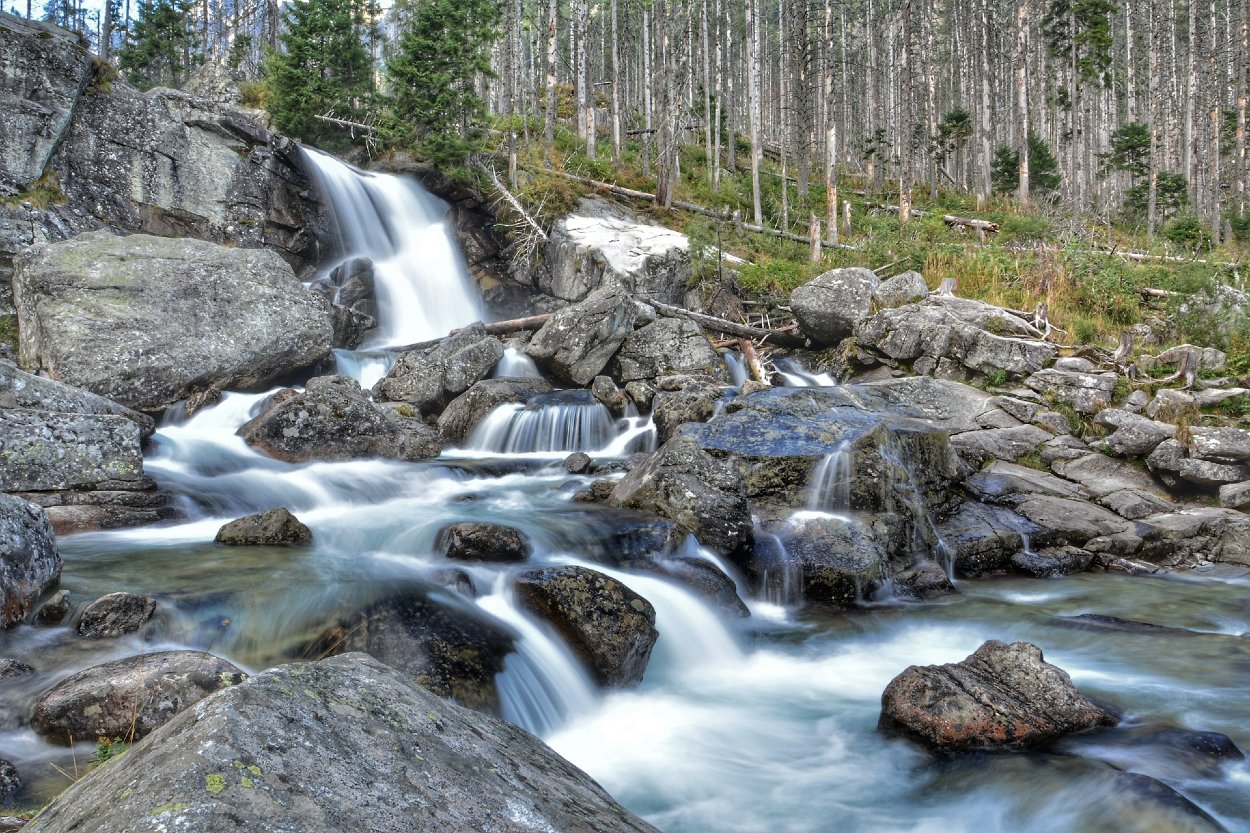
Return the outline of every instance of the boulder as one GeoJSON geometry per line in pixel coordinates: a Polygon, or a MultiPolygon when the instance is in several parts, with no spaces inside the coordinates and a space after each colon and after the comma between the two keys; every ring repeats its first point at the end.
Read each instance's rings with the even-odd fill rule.
{"type": "Polygon", "coordinates": [[[280,507],[240,518],[223,525],[218,531],[215,537],[217,543],[232,546],[246,546],[251,545],[264,546],[307,545],[312,543],[312,531],[286,509],[280,507]]]}
{"type": "Polygon", "coordinates": [[[959,751],[981,749],[1024,749],[1046,745],[1068,734],[1093,727],[1116,725],[1118,717],[1080,694],[1065,671],[1044,661],[1041,649],[1031,643],[990,640],[962,662],[937,666],[912,666],[891,681],[882,696],[881,728],[898,732],[938,751],[959,751]]]}
{"type": "Polygon", "coordinates": [[[1189,431],[1188,449],[1190,457],[1209,462],[1233,465],[1242,465],[1250,463],[1250,431],[1231,427],[1214,428],[1210,427],[1191,427],[1189,431]]]}
{"type": "Polygon", "coordinates": [[[490,374],[503,356],[503,346],[499,339],[486,333],[481,324],[474,324],[443,340],[436,346],[426,351],[414,350],[403,353],[385,377],[373,387],[374,396],[380,400],[407,403],[425,415],[438,414],[447,403],[490,374]]]}
{"type": "Polygon", "coordinates": [[[659,318],[654,322],[631,332],[607,366],[606,372],[621,385],[636,381],[650,381],[662,376],[677,374],[702,374],[722,380],[728,378],[724,364],[696,323],[685,319],[659,318]]]}
{"type": "Polygon", "coordinates": [[[0,408],[11,408],[67,414],[80,414],[124,417],[137,425],[143,438],[151,437],[156,425],[151,417],[125,407],[114,401],[82,389],[61,383],[49,378],[27,373],[10,364],[0,362],[0,398],[8,391],[14,398],[8,403],[0,402],[0,408]]]}
{"type": "Polygon", "coordinates": [[[1052,439],[1053,435],[1041,428],[1031,425],[1022,425],[1017,427],[966,432],[953,436],[950,441],[951,445],[963,460],[976,469],[993,460],[1000,460],[1014,463],[1030,455],[1035,455],[1041,445],[1052,439]]]}
{"type": "Polygon", "coordinates": [[[448,404],[438,418],[439,429],[445,442],[456,444],[462,444],[483,420],[501,404],[522,404],[535,396],[553,392],[552,385],[540,378],[492,378],[479,381],[448,404]]]}
{"type": "Polygon", "coordinates": [[[1039,550],[1023,550],[1012,557],[1011,564],[1015,571],[1036,578],[1051,578],[1069,575],[1089,569],[1095,558],[1092,554],[1075,547],[1052,547],[1039,550]]]}
{"type": "Polygon", "coordinates": [[[88,668],[61,681],[39,698],[31,712],[31,726],[47,740],[57,743],[119,737],[128,742],[144,737],[193,704],[215,692],[243,681],[247,676],[231,663],[210,654],[194,651],[167,651],[124,658],[88,668]]]}
{"type": "Polygon", "coordinates": [[[894,276],[880,283],[875,294],[875,299],[880,307],[895,307],[918,302],[930,297],[927,283],[920,273],[913,271],[909,271],[894,276]]]}
{"type": "Polygon", "coordinates": [[[1113,429],[1103,441],[1107,449],[1116,455],[1140,457],[1148,456],[1162,441],[1174,438],[1176,433],[1176,426],[1168,423],[1156,421],[1136,413],[1116,408],[1108,408],[1099,412],[1094,419],[1097,424],[1113,429]]]}
{"type": "Polygon", "coordinates": [[[156,599],[122,591],[102,596],[87,606],[82,613],[76,628],[79,636],[92,639],[117,637],[138,631],[148,622],[156,608],[156,599]]]}
{"type": "Polygon", "coordinates": [[[746,566],[753,583],[770,598],[794,602],[802,600],[851,607],[866,601],[892,574],[890,559],[902,533],[897,518],[867,516],[854,518],[815,515],[794,518],[788,522],[767,526],[763,530],[770,538],[760,537],[754,556],[746,566]]]}
{"type": "Polygon", "coordinates": [[[273,251],[230,248],[196,240],[144,236],[116,237],[101,230],[58,243],[34,246],[18,258],[12,284],[19,323],[21,362],[25,367],[45,370],[55,378],[139,410],[158,411],[195,392],[209,388],[255,389],[323,359],[330,351],[333,315],[324,300],[304,288],[286,263],[273,251]]]}
{"type": "Polygon", "coordinates": [[[1159,390],[1145,407],[1145,413],[1149,418],[1171,423],[1175,423],[1183,417],[1191,415],[1198,408],[1195,396],[1187,391],[1166,388],[1159,390]]]}
{"type": "Polygon", "coordinates": [[[185,833],[276,833],[297,829],[305,833],[408,831],[415,833],[528,833],[539,830],[573,833],[656,833],[655,829],[619,806],[591,779],[530,734],[514,726],[448,703],[376,660],[357,654],[272,669],[193,707],[128,752],[74,784],[31,823],[28,833],[62,833],[110,830],[116,833],[138,833],[159,826],[185,833]]]}
{"type": "Polygon", "coordinates": [[[682,425],[695,422],[705,422],[716,414],[725,394],[724,390],[712,381],[700,379],[687,379],[679,390],[657,392],[652,402],[652,414],[659,442],[666,442],[673,437],[682,425]]]}
{"type": "Polygon", "coordinates": [[[514,634],[467,601],[436,599],[424,587],[405,587],[341,615],[302,655],[321,656],[357,651],[367,653],[439,695],[480,711],[497,711],[499,703],[494,677],[503,670],[506,656],[513,651],[514,634]]]}
{"type": "Polygon", "coordinates": [[[1250,568],[1250,517],[1246,513],[1225,508],[1207,507],[1190,507],[1148,516],[1137,522],[1137,529],[1142,539],[1138,548],[1133,554],[1135,558],[1168,568],[1190,568],[1216,563],[1226,563],[1250,568]]]}
{"type": "MultiPolygon", "coordinates": [[[[855,332],[859,345],[874,348],[892,359],[913,362],[923,358],[938,361],[945,359],[971,371],[985,373],[1001,370],[1015,376],[1024,376],[1042,369],[1054,358],[1056,347],[1048,343],[1007,335],[1000,335],[960,316],[955,309],[933,297],[924,302],[881,311],[861,324],[855,332]]],[[[1002,317],[993,317],[997,321],[1007,321],[1002,317]]],[[[1003,332],[1011,332],[1003,324],[1003,332]]]]}
{"type": "Polygon", "coordinates": [[[36,621],[42,625],[57,625],[63,622],[68,616],[71,610],[70,595],[67,590],[59,590],[41,604],[36,613],[36,621]]]}
{"type": "Polygon", "coordinates": [[[417,418],[375,405],[352,378],[340,376],[312,378],[303,393],[283,392],[270,399],[260,414],[239,428],[237,433],[250,445],[276,459],[295,464],[317,459],[334,461],[373,457],[414,461],[437,456],[443,446],[437,434],[417,418]]]}
{"type": "Polygon", "coordinates": [[[22,492],[20,496],[42,507],[57,535],[65,535],[92,530],[113,529],[151,524],[179,517],[180,511],[176,505],[172,505],[167,496],[158,491],[154,480],[146,475],[139,479],[131,481],[108,481],[97,483],[85,489],[50,491],[22,492]]]}
{"type": "Polygon", "coordinates": [[[632,687],[641,681],[658,634],[655,628],[655,610],[649,602],[615,579],[581,566],[564,566],[532,571],[519,576],[514,586],[521,603],[554,626],[589,669],[593,677],[601,686],[632,687]]]}
{"type": "Polygon", "coordinates": [[[1011,568],[1013,557],[1024,550],[1024,536],[1036,533],[1038,528],[1019,515],[1007,509],[969,501],[955,513],[937,526],[937,533],[946,550],[954,575],[967,578],[980,578],[990,574],[1006,572],[1011,568]]]}
{"type": "Polygon", "coordinates": [[[1250,480],[1239,483],[1221,486],[1219,490],[1219,500],[1222,507],[1230,509],[1241,509],[1250,511],[1250,480]]]}
{"type": "Polygon", "coordinates": [[[108,488],[110,483],[125,489],[127,484],[140,488],[144,478],[140,427],[122,416],[54,413],[45,411],[0,409],[0,458],[6,463],[0,470],[0,491],[13,492],[108,488]]]}
{"type": "Polygon", "coordinates": [[[1146,460],[1147,467],[1170,488],[1194,487],[1215,492],[1220,486],[1242,482],[1250,478],[1250,463],[1235,464],[1214,462],[1189,456],[1188,450],[1177,439],[1169,439],[1159,444],[1146,460]]]}
{"type": "Polygon", "coordinates": [[[22,781],[18,770],[10,761],[0,758],[0,805],[9,805],[22,787],[22,781]]]}
{"type": "Polygon", "coordinates": [[[63,561],[56,545],[52,528],[44,513],[38,506],[16,497],[0,493],[0,630],[22,622],[45,589],[59,578],[63,561]]]}
{"type": "Polygon", "coordinates": [[[446,553],[448,558],[465,561],[510,562],[524,561],[530,554],[531,546],[521,532],[513,528],[499,524],[479,522],[463,522],[443,528],[438,535],[438,547],[446,553]]]}
{"type": "Polygon", "coordinates": [[[566,471],[576,475],[590,473],[593,462],[591,457],[583,452],[575,452],[564,459],[563,465],[566,471]]]}
{"type": "Polygon", "coordinates": [[[702,544],[723,554],[730,554],[749,547],[753,539],[753,523],[743,484],[733,469],[709,454],[692,437],[678,436],[666,443],[644,463],[626,474],[613,488],[608,502],[613,506],[630,508],[672,520],[682,532],[694,535],[702,544]]]}
{"type": "Polygon", "coordinates": [[[539,273],[538,286],[543,292],[567,301],[581,301],[594,291],[617,283],[628,292],[670,304],[681,305],[690,277],[689,240],[685,235],[665,227],[643,223],[621,207],[599,200],[583,199],[571,215],[557,222],[551,233],[544,258],[547,269],[539,273]]]}
{"type": "Polygon", "coordinates": [[[580,387],[589,384],[604,368],[632,331],[637,312],[635,305],[621,285],[609,284],[593,291],[580,302],[556,312],[535,334],[526,348],[526,353],[560,380],[580,387]]]}
{"type": "Polygon", "coordinates": [[[590,390],[593,396],[606,407],[617,417],[624,416],[630,401],[629,397],[621,390],[610,376],[601,375],[595,377],[591,384],[590,390]]]}
{"type": "Polygon", "coordinates": [[[35,668],[27,663],[21,661],[8,658],[0,658],[0,683],[30,675],[35,673],[35,668]]]}
{"type": "Polygon", "coordinates": [[[1094,414],[1109,406],[1114,395],[1115,387],[1119,377],[1115,372],[1091,373],[1048,368],[1035,372],[1024,381],[1027,386],[1040,394],[1053,397],[1057,401],[1066,403],[1079,413],[1094,414]]]}
{"type": "Polygon", "coordinates": [[[1066,479],[1081,484],[1087,492],[1095,498],[1100,498],[1128,489],[1148,494],[1153,494],[1166,502],[1170,502],[1167,494],[1148,473],[1130,463],[1101,454],[1091,454],[1078,458],[1054,461],[1052,471],[1066,479]]]}
{"type": "Polygon", "coordinates": [[[1110,511],[1088,501],[1037,494],[1030,496],[1016,504],[1015,511],[1029,520],[1039,529],[1032,542],[1038,546],[1058,546],[1069,545],[1081,547],[1092,539],[1124,533],[1132,528],[1129,522],[1110,511]]]}
{"type": "Polygon", "coordinates": [[[789,304],[803,332],[816,343],[832,345],[851,335],[858,324],[869,316],[874,296],[878,289],[879,281],[873,271],[860,267],[830,270],[792,291],[789,304]]]}
{"type": "Polygon", "coordinates": [[[967,489],[982,501],[999,504],[1015,505],[1027,495],[1042,494],[1064,498],[1087,499],[1090,495],[1082,486],[1043,471],[1001,461],[994,461],[969,477],[965,482],[967,489]]]}

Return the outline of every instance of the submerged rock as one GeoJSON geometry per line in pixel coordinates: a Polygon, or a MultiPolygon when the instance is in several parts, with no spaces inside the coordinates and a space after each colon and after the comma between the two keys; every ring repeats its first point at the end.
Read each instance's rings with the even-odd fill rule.
{"type": "Polygon", "coordinates": [[[602,686],[631,687],[641,682],[658,633],[655,628],[655,610],[649,602],[615,579],[584,567],[566,566],[528,572],[517,578],[515,588],[519,598],[524,605],[555,626],[586,664],[595,680],[602,686]]]}
{"type": "Polygon", "coordinates": [[[61,681],[38,699],[31,713],[31,726],[47,740],[57,743],[119,737],[128,742],[144,737],[196,702],[219,690],[242,682],[247,676],[231,663],[207,653],[192,651],[169,651],[130,657],[94,666],[61,681]]]}
{"type": "Polygon", "coordinates": [[[188,710],[122,756],[73,785],[30,824],[31,833],[141,832],[160,825],[188,833],[280,833],[293,830],[316,833],[411,831],[415,833],[531,833],[542,830],[566,833],[657,833],[618,805],[591,779],[524,730],[447,703],[376,660],[357,654],[317,662],[273,668],[188,710]]]}
{"type": "Polygon", "coordinates": [[[0,805],[8,805],[22,787],[22,781],[18,770],[10,761],[0,758],[0,805]]]}
{"type": "Polygon", "coordinates": [[[882,696],[881,729],[897,731],[935,750],[1018,749],[1042,746],[1068,734],[1097,726],[1113,726],[1119,721],[1115,715],[1080,695],[1065,671],[1044,662],[1040,647],[1022,642],[1008,644],[991,639],[962,662],[937,666],[912,666],[891,681],[882,696]]]}
{"type": "Polygon", "coordinates": [[[531,547],[521,532],[511,527],[499,524],[479,522],[463,522],[441,529],[438,538],[438,546],[445,551],[449,558],[467,561],[516,562],[523,561],[528,557],[531,547]]]}
{"type": "Polygon", "coordinates": [[[78,636],[92,639],[117,637],[138,631],[148,622],[156,608],[156,599],[127,592],[118,592],[103,596],[88,605],[82,612],[77,627],[78,636]]]}
{"type": "Polygon", "coordinates": [[[36,621],[43,625],[54,625],[59,624],[67,618],[71,610],[70,595],[67,590],[60,590],[55,593],[38,608],[36,615],[36,621]]]}
{"type": "Polygon", "coordinates": [[[0,629],[22,622],[44,590],[60,576],[62,560],[55,542],[53,530],[43,511],[37,506],[19,498],[0,493],[0,629]]]}
{"type": "Polygon", "coordinates": [[[281,507],[237,519],[222,526],[214,537],[217,543],[233,546],[259,545],[263,546],[306,545],[312,542],[312,531],[286,509],[281,507]]]}

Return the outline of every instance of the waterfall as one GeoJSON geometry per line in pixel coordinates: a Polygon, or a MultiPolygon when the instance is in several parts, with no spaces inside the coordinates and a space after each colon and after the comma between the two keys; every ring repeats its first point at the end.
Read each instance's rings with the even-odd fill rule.
{"type": "Polygon", "coordinates": [[[483,312],[462,254],[446,219],[448,205],[408,179],[361,171],[312,148],[304,148],[304,157],[322,195],[338,238],[338,252],[343,258],[366,257],[372,261],[379,320],[367,346],[376,347],[410,344],[444,335],[451,329],[483,318],[483,312]]]}
{"type": "Polygon", "coordinates": [[[784,358],[776,360],[776,366],[784,381],[785,387],[831,387],[837,385],[837,381],[828,374],[816,374],[809,371],[797,360],[790,358],[784,358]]]}
{"type": "Polygon", "coordinates": [[[466,444],[468,450],[509,454],[596,451],[605,447],[617,436],[617,421],[605,406],[585,390],[571,390],[536,396],[526,404],[511,403],[500,406],[490,413],[473,431],[466,444]]]}
{"type": "Polygon", "coordinates": [[[493,374],[496,377],[523,378],[541,378],[541,374],[533,360],[518,348],[511,346],[504,348],[504,355],[500,360],[493,374]]]}
{"type": "Polygon", "coordinates": [[[741,355],[731,350],[725,350],[721,355],[724,364],[729,374],[732,386],[736,388],[740,388],[748,380],[749,376],[745,363],[741,355]]]}
{"type": "Polygon", "coordinates": [[[814,468],[810,479],[807,509],[814,511],[844,513],[850,511],[850,489],[853,453],[848,442],[844,441],[835,446],[834,451],[824,457],[814,468]]]}

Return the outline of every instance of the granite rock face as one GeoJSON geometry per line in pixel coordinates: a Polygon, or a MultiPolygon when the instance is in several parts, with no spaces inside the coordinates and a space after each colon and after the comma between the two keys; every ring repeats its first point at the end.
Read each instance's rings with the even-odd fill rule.
{"type": "Polygon", "coordinates": [[[0,493],[0,629],[22,622],[43,590],[60,576],[62,560],[56,545],[52,528],[44,513],[39,507],[19,498],[0,493]]]}

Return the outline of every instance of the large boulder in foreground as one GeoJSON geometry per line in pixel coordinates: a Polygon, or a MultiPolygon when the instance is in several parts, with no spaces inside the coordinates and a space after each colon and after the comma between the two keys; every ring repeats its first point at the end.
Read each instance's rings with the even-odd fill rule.
{"type": "Polygon", "coordinates": [[[192,651],[169,651],[124,658],[86,669],[58,683],[35,703],[31,716],[31,725],[42,736],[55,743],[120,737],[127,741],[142,738],[194,703],[223,688],[242,682],[247,676],[231,663],[207,653],[192,651]]]}
{"type": "Polygon", "coordinates": [[[599,685],[630,688],[641,681],[658,634],[655,628],[655,610],[648,601],[617,580],[592,570],[577,565],[542,569],[526,573],[517,579],[515,589],[522,604],[553,624],[587,665],[599,685]]]}
{"type": "Polygon", "coordinates": [[[794,290],[790,297],[790,306],[803,332],[817,344],[833,345],[851,335],[857,324],[868,317],[879,285],[878,277],[870,269],[856,267],[830,270],[794,290]]]}
{"type": "Polygon", "coordinates": [[[371,457],[415,461],[437,456],[443,444],[437,434],[414,415],[406,417],[402,413],[377,406],[363,393],[355,380],[341,376],[311,378],[302,394],[289,389],[272,397],[260,414],[239,428],[237,432],[251,446],[276,459],[292,463],[300,463],[312,460],[337,461],[371,457]]]}
{"type": "Polygon", "coordinates": [[[1066,672],[1045,662],[1040,648],[1024,641],[1008,644],[991,639],[962,662],[937,666],[911,666],[891,681],[882,696],[881,728],[898,732],[936,750],[1019,749],[1042,746],[1070,733],[1098,726],[1113,726],[1119,721],[1115,715],[1081,695],[1066,672]]]}
{"type": "Polygon", "coordinates": [[[186,833],[285,833],[338,833],[345,831],[436,833],[531,833],[539,829],[567,833],[655,833],[654,829],[616,804],[594,781],[522,729],[450,704],[374,659],[354,654],[309,664],[289,665],[269,670],[190,709],[120,757],[74,784],[25,828],[31,833],[145,833],[157,826],[186,833]]]}
{"type": "Polygon", "coordinates": [[[43,511],[37,506],[19,498],[0,493],[0,629],[22,622],[43,590],[60,576],[62,560],[56,545],[52,528],[43,511]]]}
{"type": "Polygon", "coordinates": [[[254,389],[315,363],[330,353],[334,319],[328,303],[303,287],[288,264],[273,251],[237,249],[189,239],[174,239],[137,235],[121,238],[100,230],[59,243],[35,246],[17,258],[12,287],[19,320],[21,364],[29,369],[44,369],[54,378],[91,391],[138,410],[159,411],[197,391],[226,388],[254,389]]]}
{"type": "Polygon", "coordinates": [[[638,310],[626,291],[618,284],[613,283],[595,290],[578,303],[556,312],[534,335],[525,352],[558,379],[580,387],[588,385],[601,372],[632,330],[638,310]]]}

